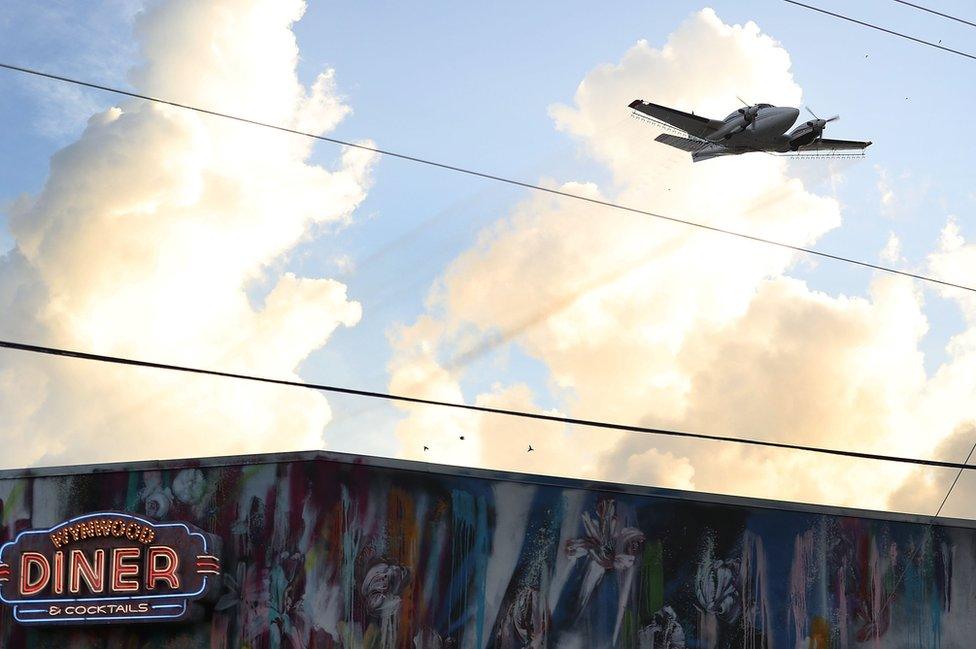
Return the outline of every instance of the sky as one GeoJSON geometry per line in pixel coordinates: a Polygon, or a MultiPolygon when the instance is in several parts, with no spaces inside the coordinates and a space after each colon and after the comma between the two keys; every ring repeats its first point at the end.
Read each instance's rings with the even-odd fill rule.
{"type": "MultiPolygon", "coordinates": [[[[962,461],[976,438],[976,302],[972,295],[390,158],[0,70],[0,333],[3,339],[431,398],[716,434],[962,461]]],[[[0,8],[0,60],[491,173],[969,284],[976,273],[976,198],[966,143],[952,137],[976,98],[970,60],[776,2],[581,3],[357,3],[238,0],[12,3],[0,8]],[[810,107],[821,116],[840,114],[829,136],[874,141],[864,160],[790,160],[754,155],[698,163],[653,141],[657,131],[630,118],[627,104],[636,97],[720,118],[738,106],[737,94],[751,102],[810,107]]],[[[0,430],[6,467],[326,448],[330,450],[847,506],[934,513],[953,478],[951,472],[579,428],[218,380],[44,358],[4,350],[0,354],[0,430]]],[[[972,29],[885,0],[857,5],[857,17],[964,50],[972,29]]],[[[943,513],[973,518],[976,480],[965,474],[943,513]]],[[[972,18],[966,3],[940,0],[940,10],[972,18]]],[[[854,12],[846,3],[823,0],[824,8],[854,12]]]]}

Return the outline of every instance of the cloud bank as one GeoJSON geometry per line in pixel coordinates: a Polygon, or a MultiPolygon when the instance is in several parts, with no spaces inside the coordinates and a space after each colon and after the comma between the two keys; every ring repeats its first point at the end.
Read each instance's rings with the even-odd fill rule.
{"type": "MultiPolygon", "coordinates": [[[[543,365],[562,411],[575,416],[713,433],[907,455],[931,455],[973,415],[976,393],[974,305],[946,291],[969,315],[970,331],[953,339],[946,364],[929,377],[919,345],[928,328],[921,290],[903,279],[877,276],[865,296],[828,295],[789,274],[807,260],[789,252],[569,200],[535,195],[484,231],[473,247],[456,258],[432,290],[426,315],[394,332],[395,355],[390,365],[392,390],[451,400],[462,400],[471,359],[513,346],[543,365]]],[[[659,50],[641,40],[618,61],[595,68],[581,81],[572,103],[551,108],[554,125],[576,139],[585,153],[607,167],[612,179],[605,187],[581,180],[558,185],[561,189],[809,247],[842,223],[842,206],[832,198],[818,195],[791,174],[786,160],[756,154],[692,165],[686,154],[653,143],[654,130],[626,118],[629,101],[640,98],[719,117],[738,105],[736,97],[800,106],[801,90],[791,74],[789,54],[755,24],[727,25],[708,8],[689,17],[659,50]]],[[[403,453],[411,457],[758,496],[859,506],[925,509],[896,496],[900,486],[919,477],[904,467],[726,445],[680,442],[663,438],[559,427],[410,407],[397,429],[403,453]]],[[[950,225],[930,263],[933,273],[966,277],[976,270],[973,249],[950,225]]],[[[536,409],[541,398],[525,385],[499,384],[469,400],[515,408],[536,409]]],[[[947,486],[952,475],[931,473],[932,483],[947,486]]]]}
{"type": "MultiPolygon", "coordinates": [[[[9,225],[17,246],[0,260],[0,333],[5,338],[185,364],[290,377],[309,353],[325,344],[336,327],[356,325],[362,307],[347,296],[345,285],[328,278],[299,277],[279,270],[290,249],[326,225],[347,222],[369,189],[373,156],[360,151],[345,151],[330,170],[308,163],[310,140],[157,105],[130,100],[92,117],[80,138],[53,156],[48,180],[39,195],[22,197],[13,208],[9,225]],[[257,299],[247,289],[256,279],[272,288],[257,299]]],[[[4,466],[315,448],[323,446],[323,429],[331,417],[327,399],[313,393],[6,353],[0,354],[0,434],[4,466]]],[[[297,79],[298,48],[291,27],[305,9],[298,0],[170,0],[152,5],[135,20],[142,62],[130,75],[136,91],[319,133],[331,131],[350,111],[337,92],[333,70],[327,70],[307,89],[297,79]]]]}

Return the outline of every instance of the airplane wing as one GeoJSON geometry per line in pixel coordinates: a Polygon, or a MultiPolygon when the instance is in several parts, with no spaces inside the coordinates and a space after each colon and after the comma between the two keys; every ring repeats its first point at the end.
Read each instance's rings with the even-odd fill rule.
{"type": "Polygon", "coordinates": [[[861,150],[865,149],[873,143],[870,141],[857,141],[841,140],[821,138],[807,145],[800,147],[799,152],[816,151],[846,151],[861,150]]]}
{"type": "Polygon", "coordinates": [[[695,137],[706,139],[710,135],[723,126],[723,122],[684,112],[663,106],[640,100],[635,100],[628,107],[661,122],[670,125],[695,137]]]}

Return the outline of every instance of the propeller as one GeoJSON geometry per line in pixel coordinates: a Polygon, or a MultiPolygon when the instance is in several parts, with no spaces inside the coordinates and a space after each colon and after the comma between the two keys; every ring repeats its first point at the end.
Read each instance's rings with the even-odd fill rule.
{"type": "Polygon", "coordinates": [[[736,98],[745,106],[737,111],[744,117],[745,125],[742,130],[743,130],[751,125],[754,130],[755,126],[755,121],[759,111],[758,106],[750,104],[740,97],[736,94],[736,98]]]}
{"type": "Polygon", "coordinates": [[[840,119],[840,115],[835,115],[826,119],[819,118],[807,105],[805,108],[815,119],[807,122],[807,125],[817,131],[822,132],[826,124],[840,119]]]}

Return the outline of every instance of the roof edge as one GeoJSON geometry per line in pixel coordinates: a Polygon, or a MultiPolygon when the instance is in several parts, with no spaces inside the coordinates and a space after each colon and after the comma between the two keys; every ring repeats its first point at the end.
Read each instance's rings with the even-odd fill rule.
{"type": "Polygon", "coordinates": [[[0,469],[0,481],[17,479],[63,477],[79,475],[190,468],[207,468],[321,461],[441,475],[470,477],[478,479],[656,497],[661,498],[804,513],[863,518],[899,522],[976,529],[976,520],[963,519],[917,514],[863,509],[682,490],[540,474],[534,474],[406,460],[388,457],[352,454],[320,450],[285,452],[118,462],[15,469],[0,469]]]}

